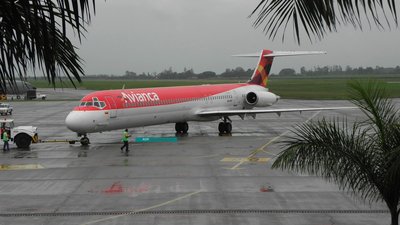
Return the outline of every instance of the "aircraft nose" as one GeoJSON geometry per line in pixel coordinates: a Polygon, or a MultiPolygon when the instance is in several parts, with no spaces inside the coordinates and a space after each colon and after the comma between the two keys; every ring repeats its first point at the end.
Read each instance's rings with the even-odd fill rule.
{"type": "Polygon", "coordinates": [[[71,111],[67,116],[65,120],[65,123],[68,129],[69,129],[72,131],[79,133],[83,132],[84,124],[85,121],[82,120],[82,116],[78,114],[80,113],[76,111],[71,111]]]}

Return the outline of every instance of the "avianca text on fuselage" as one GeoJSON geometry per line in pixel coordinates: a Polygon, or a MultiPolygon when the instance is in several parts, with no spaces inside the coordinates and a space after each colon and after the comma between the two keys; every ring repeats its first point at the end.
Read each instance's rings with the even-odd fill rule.
{"type": "Polygon", "coordinates": [[[121,90],[121,95],[123,99],[124,99],[126,103],[133,103],[140,102],[153,101],[158,101],[160,100],[158,95],[154,92],[140,93],[135,93],[131,91],[127,93],[122,91],[121,90]]]}
{"type": "Polygon", "coordinates": [[[175,132],[180,133],[187,133],[189,128],[188,121],[205,121],[222,120],[218,126],[218,132],[223,133],[231,133],[232,127],[230,116],[239,116],[243,119],[245,115],[255,115],[259,113],[275,113],[299,111],[313,111],[350,108],[348,107],[302,108],[282,109],[265,109],[259,108],[273,105],[279,100],[279,96],[269,92],[267,88],[269,74],[274,57],[283,56],[318,54],[326,53],[313,51],[299,52],[290,51],[286,52],[278,51],[262,50],[259,54],[238,55],[246,57],[259,57],[259,62],[249,82],[245,83],[170,87],[114,90],[93,92],[82,98],[80,105],[70,112],[66,118],[66,124],[69,129],[83,136],[81,140],[81,144],[89,144],[86,134],[90,133],[145,126],[169,123],[175,123],[175,132]]]}

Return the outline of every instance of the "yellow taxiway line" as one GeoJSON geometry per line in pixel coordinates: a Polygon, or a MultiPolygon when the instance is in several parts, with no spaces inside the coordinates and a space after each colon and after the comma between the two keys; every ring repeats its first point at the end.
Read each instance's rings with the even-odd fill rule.
{"type": "Polygon", "coordinates": [[[0,171],[5,170],[22,170],[39,169],[43,169],[44,167],[42,165],[38,164],[0,164],[0,171]]]}
{"type": "MultiPolygon", "coordinates": [[[[287,134],[291,130],[288,130],[275,137],[269,141],[259,148],[256,149],[252,151],[252,153],[246,157],[242,158],[241,159],[238,163],[231,168],[229,168],[233,170],[236,169],[241,165],[244,163],[251,161],[252,158],[255,158],[255,155],[262,151],[269,154],[276,156],[275,154],[268,152],[264,150],[267,146],[271,144],[283,136],[287,134]]],[[[320,113],[322,111],[319,111],[315,113],[304,122],[305,123],[309,122],[312,119],[320,113]]]]}

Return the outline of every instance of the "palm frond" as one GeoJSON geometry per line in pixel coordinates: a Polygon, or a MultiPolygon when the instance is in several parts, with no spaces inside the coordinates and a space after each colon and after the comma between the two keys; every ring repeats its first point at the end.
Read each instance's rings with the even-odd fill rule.
{"type": "Polygon", "coordinates": [[[385,1],[381,0],[262,0],[253,11],[250,15],[250,17],[256,14],[256,18],[253,24],[256,28],[261,26],[269,39],[274,39],[279,32],[282,32],[282,39],[285,36],[287,24],[293,24],[293,34],[300,45],[301,31],[305,32],[311,42],[313,37],[319,39],[323,38],[327,32],[337,31],[338,26],[350,24],[356,28],[363,29],[363,19],[366,18],[368,25],[371,26],[371,20],[379,28],[391,27],[393,23],[397,28],[398,24],[396,6],[394,0],[389,0],[385,1]],[[383,20],[386,25],[383,25],[383,20]]]}
{"type": "Polygon", "coordinates": [[[28,68],[32,68],[33,71],[39,69],[43,71],[49,82],[54,85],[57,77],[64,73],[70,79],[75,78],[78,82],[82,81],[79,77],[83,75],[82,60],[76,53],[76,47],[72,45],[70,41],[67,37],[67,30],[71,30],[78,35],[79,39],[84,35],[85,27],[90,23],[90,8],[95,5],[95,0],[59,0],[55,1],[51,0],[32,0],[26,1],[8,0],[0,1],[0,50],[1,60],[0,72],[1,80],[0,85],[3,90],[12,85],[16,78],[24,79],[28,68]]]}
{"type": "Polygon", "coordinates": [[[384,184],[383,195],[386,199],[386,201],[391,201],[393,205],[394,204],[399,204],[400,196],[400,145],[397,145],[399,146],[392,150],[390,154],[387,158],[387,162],[386,164],[387,168],[387,172],[383,175],[385,179],[383,180],[384,184]]]}
{"type": "Polygon", "coordinates": [[[366,84],[356,81],[349,83],[349,85],[351,88],[349,93],[353,103],[360,108],[367,117],[367,119],[365,122],[369,127],[373,129],[375,133],[378,137],[379,142],[382,146],[381,149],[391,149],[396,146],[390,146],[391,141],[394,137],[393,135],[394,131],[391,129],[395,129],[394,125],[400,121],[399,111],[388,97],[388,94],[385,89],[382,83],[370,80],[366,84]]]}
{"type": "Polygon", "coordinates": [[[330,122],[325,119],[300,125],[292,131],[293,135],[283,142],[285,148],[278,156],[272,167],[297,171],[317,175],[337,183],[341,189],[351,191],[366,199],[375,200],[384,200],[390,210],[392,217],[392,224],[398,224],[398,219],[400,200],[400,120],[399,111],[387,96],[385,91],[379,83],[370,81],[365,86],[359,82],[351,83],[352,102],[359,106],[366,116],[367,120],[355,122],[351,125],[345,120],[334,119],[330,122]]]}
{"type": "Polygon", "coordinates": [[[279,155],[271,168],[279,168],[293,170],[316,175],[324,177],[326,179],[335,181],[343,189],[360,191],[362,196],[374,199],[379,199],[380,195],[380,182],[379,178],[375,176],[374,170],[380,165],[374,156],[374,143],[368,138],[364,139],[368,134],[356,122],[352,127],[348,127],[347,121],[343,121],[335,120],[331,122],[324,120],[301,125],[293,130],[294,136],[283,142],[286,147],[279,155]]]}

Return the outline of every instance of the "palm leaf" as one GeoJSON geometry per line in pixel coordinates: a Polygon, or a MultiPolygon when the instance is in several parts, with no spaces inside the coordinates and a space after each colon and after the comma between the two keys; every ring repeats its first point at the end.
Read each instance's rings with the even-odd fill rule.
{"type": "Polygon", "coordinates": [[[356,122],[351,125],[345,120],[334,119],[329,122],[325,119],[300,125],[293,130],[292,135],[283,142],[285,148],[278,156],[272,167],[297,171],[317,175],[338,184],[341,189],[349,191],[371,201],[384,200],[389,208],[392,216],[392,224],[398,224],[398,218],[400,198],[400,115],[391,100],[387,98],[387,93],[380,83],[370,81],[364,85],[359,82],[351,83],[352,102],[358,106],[365,115],[366,119],[356,122]]]}
{"type": "Polygon", "coordinates": [[[80,40],[85,31],[85,26],[89,24],[90,20],[90,8],[94,6],[94,0],[59,0],[55,1],[51,0],[32,0],[26,1],[4,0],[0,2],[0,14],[2,19],[0,21],[0,52],[1,60],[0,72],[1,80],[0,85],[2,90],[7,90],[7,87],[14,86],[16,78],[24,79],[28,68],[32,68],[33,72],[37,69],[42,70],[50,83],[54,85],[57,77],[65,75],[72,81],[74,77],[79,83],[83,74],[82,63],[82,59],[76,54],[76,47],[72,45],[70,41],[67,37],[67,28],[77,34],[80,40]]]}
{"type": "Polygon", "coordinates": [[[396,6],[394,0],[389,0],[385,1],[381,0],[261,0],[250,16],[257,15],[253,24],[256,28],[262,26],[265,33],[270,39],[274,39],[279,32],[282,32],[282,38],[284,38],[286,31],[286,25],[282,27],[281,24],[293,24],[293,34],[300,45],[301,32],[305,32],[310,40],[314,37],[321,40],[327,32],[337,31],[338,26],[350,24],[355,28],[363,29],[363,18],[366,18],[369,26],[371,26],[371,20],[379,28],[391,27],[393,23],[397,28],[398,24],[396,6]],[[382,24],[384,20],[386,26],[382,24]]]}
{"type": "Polygon", "coordinates": [[[321,176],[328,180],[336,181],[342,189],[361,191],[362,196],[374,199],[378,199],[379,195],[379,179],[374,175],[373,171],[378,165],[374,158],[370,157],[373,153],[373,143],[368,139],[364,139],[368,134],[360,128],[360,124],[355,123],[351,128],[347,127],[347,122],[336,120],[329,122],[324,120],[313,123],[310,123],[298,126],[293,132],[295,136],[283,142],[286,147],[279,155],[272,167],[292,170],[321,176]],[[378,184],[374,186],[368,185],[371,183],[378,184]],[[373,188],[363,188],[365,187],[375,187],[373,188]]]}
{"type": "Polygon", "coordinates": [[[390,141],[393,137],[393,125],[400,121],[399,111],[388,97],[388,94],[385,89],[382,83],[370,81],[364,85],[357,81],[348,84],[351,87],[350,92],[351,101],[361,109],[367,117],[367,120],[363,122],[372,129],[377,137],[381,145],[381,149],[387,149],[389,150],[396,146],[390,146],[390,141]]]}

